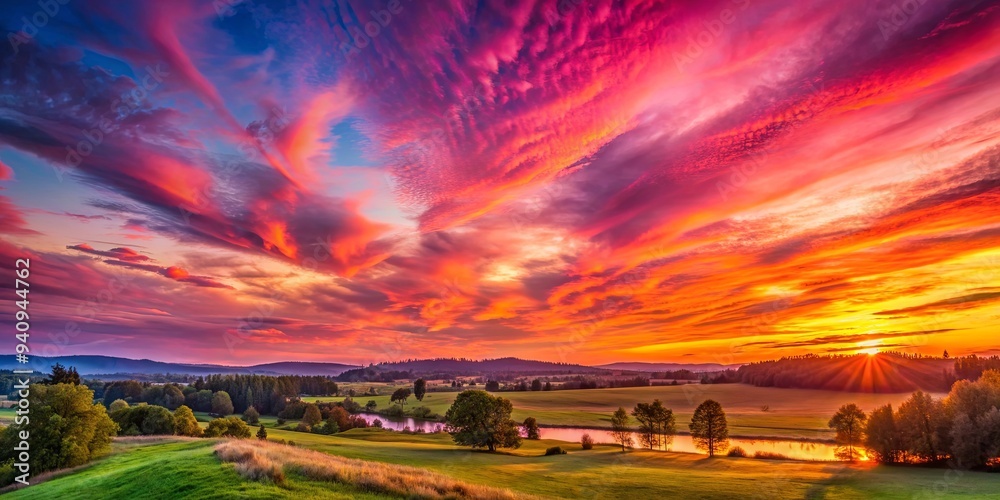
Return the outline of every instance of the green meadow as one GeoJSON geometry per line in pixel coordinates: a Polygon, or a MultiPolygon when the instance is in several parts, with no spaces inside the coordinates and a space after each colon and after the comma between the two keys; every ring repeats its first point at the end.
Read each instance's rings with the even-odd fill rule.
{"type": "MultiPolygon", "coordinates": [[[[504,488],[531,496],[558,498],[721,498],[900,499],[927,498],[986,498],[1000,490],[1000,475],[966,472],[958,474],[941,469],[745,459],[665,452],[622,452],[614,446],[599,446],[586,451],[573,444],[550,441],[528,441],[517,450],[493,454],[456,447],[447,434],[409,435],[374,429],[355,429],[332,437],[272,429],[270,437],[294,440],[298,446],[339,456],[428,469],[470,484],[504,488]],[[569,454],[543,457],[545,447],[563,445],[569,454]]],[[[371,494],[353,485],[309,479],[288,469],[288,479],[283,485],[247,480],[236,473],[232,464],[222,463],[212,452],[218,440],[168,438],[115,444],[114,454],[85,467],[9,495],[13,499],[92,498],[122,498],[140,496],[147,498],[403,498],[399,496],[371,494]]]]}
{"type": "MultiPolygon", "coordinates": [[[[741,384],[723,384],[713,385],[691,384],[690,385],[534,392],[504,392],[496,394],[512,401],[514,407],[513,418],[519,422],[529,416],[535,417],[541,425],[610,428],[610,415],[620,406],[630,410],[636,403],[660,399],[667,408],[673,409],[680,430],[684,430],[698,404],[707,399],[718,400],[726,412],[732,436],[820,439],[833,439],[833,433],[827,426],[828,421],[841,405],[854,402],[867,411],[886,403],[892,403],[894,408],[910,394],[877,394],[757,387],[741,384]]],[[[444,416],[458,392],[428,392],[421,403],[411,396],[404,408],[408,411],[420,406],[426,406],[433,412],[444,416]]],[[[353,399],[362,405],[373,399],[381,411],[391,405],[388,395],[376,396],[358,396],[353,399]]],[[[343,397],[307,397],[307,401],[341,401],[343,397]]]]}

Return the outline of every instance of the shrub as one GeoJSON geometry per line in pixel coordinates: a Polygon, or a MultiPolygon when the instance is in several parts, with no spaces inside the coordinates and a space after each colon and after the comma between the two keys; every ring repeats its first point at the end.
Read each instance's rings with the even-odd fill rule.
{"type": "Polygon", "coordinates": [[[567,452],[559,446],[549,447],[545,452],[545,456],[567,454],[567,452]]]}
{"type": "Polygon", "coordinates": [[[379,419],[375,418],[372,423],[372,427],[379,428],[379,429],[383,428],[383,422],[379,419]]]}
{"type": "Polygon", "coordinates": [[[728,451],[727,456],[732,457],[739,457],[744,458],[748,456],[745,450],[739,446],[735,446],[728,451]]]}
{"type": "Polygon", "coordinates": [[[278,426],[279,425],[284,425],[286,422],[287,421],[283,418],[278,418],[276,422],[278,426]]]}
{"type": "Polygon", "coordinates": [[[581,436],[581,445],[584,450],[589,450],[593,448],[594,444],[594,439],[588,434],[586,433],[581,436]]]}
{"type": "Polygon", "coordinates": [[[254,406],[250,406],[244,411],[243,415],[243,419],[247,424],[252,425],[256,425],[259,423],[259,419],[260,415],[254,406]]]}
{"type": "Polygon", "coordinates": [[[789,460],[791,459],[787,456],[779,453],[758,451],[754,453],[754,458],[758,459],[775,460],[789,460]]]}
{"type": "Polygon", "coordinates": [[[191,409],[185,405],[182,405],[174,411],[175,433],[182,436],[199,437],[203,433],[191,409]]]}
{"type": "Polygon", "coordinates": [[[256,434],[256,437],[261,440],[266,440],[267,438],[267,432],[263,424],[261,424],[256,434]]]}
{"type": "Polygon", "coordinates": [[[239,418],[231,416],[212,420],[204,432],[205,437],[223,437],[246,438],[252,437],[250,429],[244,421],[239,418]]]}
{"type": "Polygon", "coordinates": [[[296,426],[295,430],[299,432],[311,432],[312,428],[313,427],[304,422],[301,422],[296,426]]]}

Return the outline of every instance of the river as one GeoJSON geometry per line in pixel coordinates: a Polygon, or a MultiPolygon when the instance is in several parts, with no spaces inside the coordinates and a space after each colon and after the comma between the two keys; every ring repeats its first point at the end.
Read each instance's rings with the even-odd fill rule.
{"type": "MultiPolygon", "coordinates": [[[[750,456],[757,452],[777,453],[792,459],[820,461],[835,461],[835,444],[777,439],[745,439],[729,438],[730,447],[740,446],[750,456]]],[[[540,430],[541,438],[575,443],[579,443],[583,434],[590,434],[596,443],[615,444],[609,431],[592,429],[564,427],[556,428],[541,427],[540,430]]],[[[444,423],[409,418],[393,419],[376,414],[360,413],[370,424],[376,419],[382,420],[383,428],[399,431],[407,428],[412,431],[436,432],[443,429],[444,423]]],[[[705,454],[696,448],[691,437],[686,435],[676,435],[667,449],[671,451],[705,454]]]]}

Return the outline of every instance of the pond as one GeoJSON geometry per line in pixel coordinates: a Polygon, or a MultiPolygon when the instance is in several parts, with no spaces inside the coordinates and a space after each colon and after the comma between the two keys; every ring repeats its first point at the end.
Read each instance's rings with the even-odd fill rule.
{"type": "MultiPolygon", "coordinates": [[[[822,461],[835,461],[835,445],[827,443],[777,439],[743,439],[729,438],[730,447],[740,446],[749,455],[759,452],[780,454],[792,459],[822,461]]],[[[579,443],[583,434],[590,434],[596,443],[615,444],[609,431],[583,428],[554,428],[542,427],[540,430],[541,438],[575,443],[579,443]]],[[[394,419],[375,414],[360,413],[370,424],[376,419],[381,420],[384,428],[399,431],[407,428],[412,431],[435,432],[442,430],[445,424],[438,422],[410,418],[394,419]]],[[[667,449],[671,451],[705,454],[696,448],[691,436],[677,435],[667,449]]]]}

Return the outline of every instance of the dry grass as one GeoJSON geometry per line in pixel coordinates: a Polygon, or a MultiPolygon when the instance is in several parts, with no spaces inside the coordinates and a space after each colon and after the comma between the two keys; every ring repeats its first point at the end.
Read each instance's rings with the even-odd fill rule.
{"type": "Polygon", "coordinates": [[[231,440],[220,443],[215,449],[217,456],[225,462],[235,462],[237,471],[247,479],[271,481],[280,484],[285,481],[284,470],[294,471],[310,479],[346,484],[367,492],[394,495],[414,499],[471,499],[494,500],[531,498],[508,490],[462,482],[443,475],[418,468],[345,458],[296,447],[256,440],[231,440]]]}

